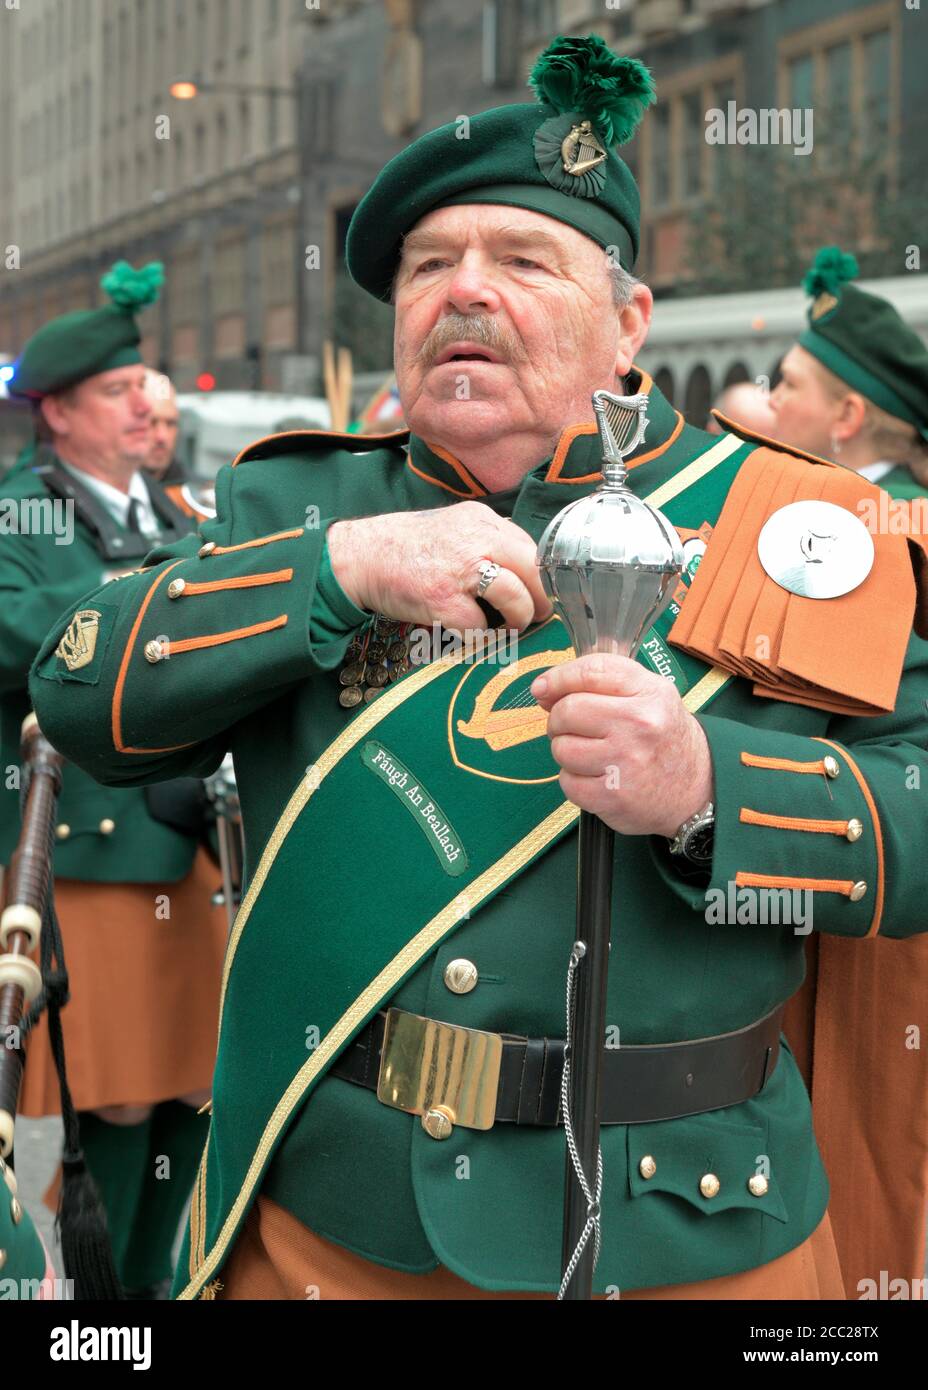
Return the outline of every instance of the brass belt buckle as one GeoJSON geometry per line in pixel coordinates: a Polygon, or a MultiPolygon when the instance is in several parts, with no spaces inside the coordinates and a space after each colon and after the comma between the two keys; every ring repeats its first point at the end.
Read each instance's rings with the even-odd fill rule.
{"type": "Polygon", "coordinates": [[[449,1137],[455,1124],[485,1131],[494,1125],[503,1043],[500,1035],[430,1019],[392,1007],[387,1014],[377,1090],[378,1099],[385,1104],[421,1116],[423,1126],[434,1139],[449,1137]]]}

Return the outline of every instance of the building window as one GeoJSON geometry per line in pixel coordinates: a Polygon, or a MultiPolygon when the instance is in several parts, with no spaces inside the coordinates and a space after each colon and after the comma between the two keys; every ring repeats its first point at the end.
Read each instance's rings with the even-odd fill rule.
{"type": "Polygon", "coordinates": [[[859,153],[878,154],[887,149],[892,125],[894,92],[891,81],[893,38],[899,23],[898,11],[888,6],[853,12],[790,36],[780,43],[781,104],[815,110],[816,134],[821,119],[823,141],[833,153],[836,148],[847,153],[855,142],[859,153]]]}
{"type": "Polygon", "coordinates": [[[244,161],[250,158],[251,152],[251,116],[250,99],[242,98],[239,104],[240,158],[244,161]]]}
{"type": "Polygon", "coordinates": [[[702,429],[708,419],[711,400],[711,384],[708,370],[700,363],[691,371],[686,387],[684,412],[687,422],[702,429]]]}
{"type": "Polygon", "coordinates": [[[876,149],[883,145],[889,137],[890,115],[890,35],[886,29],[867,36],[863,44],[864,100],[862,112],[862,129],[865,148],[876,149]]]}
{"type": "Polygon", "coordinates": [[[665,104],[654,109],[650,131],[652,142],[652,202],[655,207],[664,207],[670,202],[671,194],[670,163],[670,106],[665,104]]]}
{"type": "Polygon", "coordinates": [[[630,148],[636,159],[639,147],[645,176],[642,181],[646,205],[651,211],[676,212],[721,188],[729,151],[724,147],[706,144],[708,113],[719,109],[727,119],[728,102],[736,100],[740,59],[727,57],[696,71],[691,70],[663,83],[658,101],[643,124],[637,141],[630,148]]]}
{"type": "Polygon", "coordinates": [[[217,118],[216,137],[216,166],[219,173],[224,172],[228,164],[228,129],[226,116],[224,112],[220,112],[217,118]]]}
{"type": "Polygon", "coordinates": [[[557,0],[522,0],[521,6],[525,38],[530,39],[536,37],[553,35],[559,29],[557,0]]]}
{"type": "Polygon", "coordinates": [[[842,143],[850,137],[850,43],[837,43],[825,53],[825,98],[828,102],[829,137],[842,143]]]}
{"type": "Polygon", "coordinates": [[[805,55],[792,61],[789,65],[789,106],[794,109],[806,109],[812,107],[813,103],[814,77],[813,58],[809,55],[805,55]]]}
{"type": "Polygon", "coordinates": [[[196,15],[196,26],[194,38],[194,71],[201,76],[206,70],[208,27],[208,17],[206,0],[198,0],[196,15]]]}
{"type": "Polygon", "coordinates": [[[705,125],[701,96],[698,92],[686,94],[682,100],[683,133],[678,145],[682,155],[682,168],[680,172],[679,186],[685,199],[697,197],[702,193],[702,170],[703,156],[706,146],[704,137],[705,125]]]}
{"type": "Polygon", "coordinates": [[[178,132],[174,137],[173,141],[175,154],[175,187],[179,188],[183,187],[186,177],[184,138],[182,133],[178,132]]]}
{"type": "Polygon", "coordinates": [[[654,373],[654,382],[658,389],[668,402],[673,406],[675,386],[673,372],[669,367],[662,366],[654,373]]]}

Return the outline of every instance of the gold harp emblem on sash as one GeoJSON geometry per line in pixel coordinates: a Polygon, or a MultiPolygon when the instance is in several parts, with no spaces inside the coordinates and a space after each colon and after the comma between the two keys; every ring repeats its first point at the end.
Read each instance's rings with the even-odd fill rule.
{"type": "Polygon", "coordinates": [[[562,142],[561,149],[564,171],[572,175],[579,176],[598,166],[607,158],[607,151],[594,132],[590,120],[586,119],[572,125],[570,131],[562,142]]]}
{"type": "Polygon", "coordinates": [[[521,691],[513,700],[499,708],[495,708],[497,701],[514,681],[529,672],[551,667],[573,659],[573,648],[567,648],[540,652],[520,659],[494,676],[476,697],[471,718],[457,721],[457,731],[471,738],[482,739],[496,752],[544,736],[547,723],[547,711],[532,700],[528,690],[521,691]]]}
{"type": "Polygon", "coordinates": [[[89,664],[93,659],[101,614],[95,610],[80,610],[73,617],[55,650],[55,655],[63,659],[69,671],[75,671],[89,664]]]}

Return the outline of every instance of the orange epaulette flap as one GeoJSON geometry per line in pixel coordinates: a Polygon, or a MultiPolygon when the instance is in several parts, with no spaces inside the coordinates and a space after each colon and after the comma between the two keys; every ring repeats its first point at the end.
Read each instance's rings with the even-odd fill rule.
{"type": "Polygon", "coordinates": [[[760,443],[739,470],[668,640],[690,654],[752,681],[754,695],[821,708],[837,714],[877,716],[893,711],[911,630],[923,637],[928,621],[928,537],[885,525],[889,496],[853,470],[770,443],[760,443]],[[875,547],[872,567],[864,580],[848,593],[829,599],[815,599],[792,593],[773,580],[762,567],[756,544],[766,520],[786,505],[803,500],[825,500],[847,509],[865,525],[875,547]]]}
{"type": "Polygon", "coordinates": [[[346,432],[308,429],[288,431],[263,437],[246,446],[232,462],[233,467],[247,460],[271,458],[286,454],[316,452],[327,448],[344,450],[360,454],[384,448],[405,446],[409,439],[411,431],[404,429],[378,434],[346,432]]]}

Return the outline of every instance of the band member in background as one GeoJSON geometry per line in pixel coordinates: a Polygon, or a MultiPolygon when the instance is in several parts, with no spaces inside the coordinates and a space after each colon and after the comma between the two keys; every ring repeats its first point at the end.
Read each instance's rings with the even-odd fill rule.
{"type": "MultiPolygon", "coordinates": [[[[740,382],[723,389],[714,407],[721,415],[758,434],[775,437],[775,418],[769,404],[769,394],[765,388],[750,382],[740,382]]],[[[710,414],[705,431],[710,434],[720,434],[724,432],[714,414],[710,414]]]]}
{"type": "Polygon", "coordinates": [[[807,326],[781,363],[781,379],[769,400],[776,424],[768,433],[790,444],[842,463],[898,498],[924,497],[928,480],[928,351],[919,336],[887,300],[852,283],[859,271],[855,257],[829,246],[819,251],[802,284],[811,297],[807,326]]]}
{"type": "MultiPolygon", "coordinates": [[[[171,1248],[205,1136],[206,1119],[196,1113],[209,1095],[215,1045],[219,982],[226,932],[224,914],[210,905],[218,874],[201,842],[200,783],[191,780],[153,789],[103,787],[75,765],[64,767],[54,864],[56,899],[70,976],[70,1001],[61,1013],[69,1074],[86,1160],[104,1199],[119,1277],[130,1296],[162,1296],[172,1268],[171,1248]]],[[[151,447],[150,407],[135,312],[156,298],[163,273],[157,263],[136,271],[121,261],[101,281],[113,302],[102,308],[65,315],[44,325],[25,345],[10,388],[34,403],[39,441],[33,461],[6,480],[4,503],[21,517],[18,533],[4,537],[0,557],[0,711],[4,767],[16,769],[20,726],[28,708],[27,671],[51,623],[67,607],[72,619],[57,645],[65,668],[76,681],[92,675],[92,661],[112,640],[112,578],[137,569],[153,544],[180,540],[194,525],[144,469],[151,447]],[[104,581],[100,602],[74,611],[77,597],[104,581]]],[[[44,1018],[29,1039],[20,1113],[32,1117],[57,1113],[60,1099],[44,1018]]],[[[8,862],[17,837],[19,809],[15,777],[7,775],[0,791],[0,862],[8,862]]]]}
{"type": "Polygon", "coordinates": [[[179,426],[179,410],[174,386],[169,377],[162,373],[147,369],[145,373],[145,391],[151,406],[150,423],[151,428],[149,453],[144,465],[145,471],[164,485],[184,482],[185,470],[176,455],[179,426]]]}

